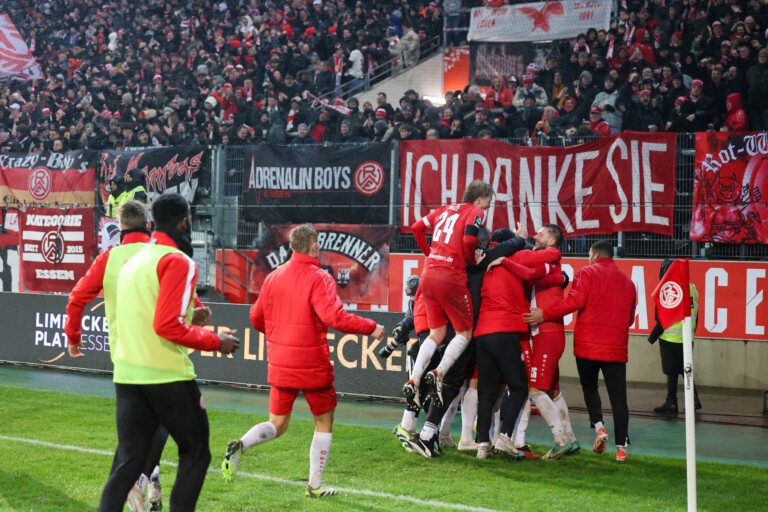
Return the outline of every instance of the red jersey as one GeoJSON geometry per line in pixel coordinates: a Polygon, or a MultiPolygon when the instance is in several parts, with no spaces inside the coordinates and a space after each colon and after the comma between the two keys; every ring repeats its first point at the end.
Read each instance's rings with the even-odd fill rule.
{"type": "Polygon", "coordinates": [[[453,282],[466,286],[467,280],[466,265],[475,265],[474,254],[477,243],[476,233],[483,220],[484,211],[469,203],[460,203],[441,207],[413,224],[412,230],[417,243],[427,257],[422,274],[423,277],[431,277],[446,281],[453,282]],[[431,230],[433,235],[431,246],[426,243],[426,230],[431,230]]]}

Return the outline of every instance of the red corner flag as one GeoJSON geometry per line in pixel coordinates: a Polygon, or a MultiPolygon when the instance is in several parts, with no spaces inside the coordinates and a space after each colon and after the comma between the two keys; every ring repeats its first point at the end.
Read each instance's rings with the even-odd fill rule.
{"type": "Polygon", "coordinates": [[[689,259],[677,259],[671,265],[651,295],[656,303],[659,320],[664,330],[682,320],[691,314],[691,303],[689,281],[689,259]]]}

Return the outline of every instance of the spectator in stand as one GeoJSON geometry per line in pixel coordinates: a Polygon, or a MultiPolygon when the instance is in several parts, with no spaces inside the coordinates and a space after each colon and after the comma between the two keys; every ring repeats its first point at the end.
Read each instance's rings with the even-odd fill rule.
{"type": "Polygon", "coordinates": [[[466,134],[467,138],[479,138],[478,135],[481,130],[488,130],[494,137],[496,133],[496,127],[488,121],[488,110],[486,105],[483,101],[476,104],[474,116],[474,122],[467,129],[466,134]]]}
{"type": "Polygon", "coordinates": [[[602,112],[599,106],[591,106],[589,114],[589,127],[591,131],[596,133],[600,137],[606,136],[611,134],[611,128],[609,124],[602,120],[602,112]]]}
{"type": "Polygon", "coordinates": [[[623,119],[623,113],[617,107],[617,102],[619,98],[618,92],[615,86],[615,79],[610,74],[605,77],[603,91],[599,92],[592,103],[592,107],[598,107],[601,111],[601,117],[610,127],[611,133],[615,134],[621,131],[623,119]]]}
{"type": "Polygon", "coordinates": [[[308,125],[304,123],[300,123],[298,127],[297,135],[293,139],[290,144],[291,148],[295,148],[303,146],[318,146],[318,141],[313,138],[310,134],[308,125]]]}
{"type": "Polygon", "coordinates": [[[692,124],[687,118],[695,111],[695,107],[686,96],[676,98],[672,112],[670,112],[666,126],[666,131],[678,133],[687,132],[691,130],[692,124]]]}
{"type": "Polygon", "coordinates": [[[558,109],[558,117],[553,122],[555,126],[561,128],[572,125],[579,126],[584,120],[585,116],[583,116],[580,108],[577,108],[577,102],[574,98],[566,97],[563,102],[562,108],[558,109]]]}
{"type": "Polygon", "coordinates": [[[504,86],[504,80],[501,76],[497,76],[492,79],[491,86],[491,90],[487,93],[485,101],[489,109],[492,109],[500,106],[502,108],[512,104],[514,97],[514,93],[508,88],[504,86]]]}
{"type": "Polygon", "coordinates": [[[542,88],[535,84],[534,76],[526,73],[523,77],[523,87],[518,89],[515,93],[513,101],[513,105],[518,108],[524,106],[526,97],[531,95],[534,99],[535,105],[542,108],[548,105],[548,98],[546,92],[542,88]]]}
{"type": "Polygon", "coordinates": [[[561,71],[553,71],[551,82],[545,86],[545,91],[550,100],[550,104],[558,108],[561,107],[564,100],[569,94],[569,88],[564,82],[561,71]]]}
{"type": "Polygon", "coordinates": [[[761,48],[758,53],[757,63],[750,67],[746,74],[747,96],[748,102],[750,123],[753,130],[764,130],[768,129],[768,95],[766,92],[768,85],[768,48],[761,48]]]}
{"type": "Polygon", "coordinates": [[[741,106],[741,95],[737,93],[727,95],[726,104],[727,115],[720,131],[726,131],[741,132],[749,130],[749,121],[746,113],[741,106]]]}
{"type": "Polygon", "coordinates": [[[623,130],[627,130],[643,132],[658,132],[664,125],[660,112],[651,105],[651,93],[647,90],[641,90],[638,94],[638,103],[633,106],[624,117],[623,130]]]}
{"type": "Polygon", "coordinates": [[[705,131],[710,128],[713,128],[716,121],[714,118],[715,113],[712,99],[703,94],[703,80],[696,79],[691,83],[691,87],[689,99],[695,105],[695,112],[687,118],[692,124],[691,128],[695,131],[705,131]]]}

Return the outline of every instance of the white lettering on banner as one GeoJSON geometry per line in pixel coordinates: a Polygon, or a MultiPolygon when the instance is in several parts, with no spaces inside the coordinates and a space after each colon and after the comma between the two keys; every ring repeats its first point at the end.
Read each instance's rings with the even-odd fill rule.
{"type": "Polygon", "coordinates": [[[631,148],[632,181],[632,202],[633,222],[641,222],[640,195],[640,167],[637,148],[638,148],[638,141],[632,140],[630,144],[631,148]]]}
{"type": "Polygon", "coordinates": [[[58,314],[54,313],[43,313],[41,318],[41,312],[36,312],[35,319],[35,327],[40,328],[52,328],[63,329],[67,319],[67,315],[62,313],[58,314]]]}
{"type": "Polygon", "coordinates": [[[30,214],[26,216],[26,226],[47,227],[54,227],[58,226],[75,227],[81,226],[82,222],[82,215],[42,215],[30,214]]]}
{"type": "MultiPolygon", "coordinates": [[[[527,213],[530,209],[532,223],[536,226],[542,226],[541,191],[542,185],[541,158],[542,157],[538,156],[534,158],[534,178],[531,180],[529,167],[527,158],[522,158],[520,162],[519,183],[519,202],[521,206],[520,221],[522,224],[527,225],[528,216],[527,213]]],[[[510,223],[511,226],[515,224],[510,223]]]]}
{"type": "Polygon", "coordinates": [[[712,333],[723,333],[727,327],[727,308],[716,308],[716,287],[720,286],[724,287],[728,287],[728,274],[724,268],[713,267],[707,270],[705,274],[705,292],[706,296],[705,317],[705,328],[712,333]]]}
{"type": "Polygon", "coordinates": [[[490,174],[490,166],[487,159],[483,155],[475,153],[469,153],[467,156],[467,160],[466,185],[469,185],[474,179],[479,179],[487,183],[491,183],[490,174]],[[480,164],[482,171],[482,177],[475,176],[475,164],[480,164]]]}
{"type": "Polygon", "coordinates": [[[762,279],[766,277],[766,273],[765,269],[757,269],[749,268],[746,274],[746,315],[745,330],[747,334],[763,335],[765,332],[765,326],[757,324],[757,306],[763,302],[763,290],[757,291],[757,280],[762,279]]]}
{"type": "Polygon", "coordinates": [[[559,175],[557,171],[556,156],[549,156],[549,190],[548,194],[549,216],[549,223],[558,224],[560,221],[566,232],[573,233],[574,229],[567,215],[560,205],[558,198],[559,193],[565,178],[573,156],[570,154],[565,157],[559,175]]]}
{"type": "Polygon", "coordinates": [[[612,220],[619,225],[626,217],[628,209],[627,198],[621,186],[620,180],[613,161],[613,154],[616,148],[621,149],[621,158],[626,161],[627,155],[627,149],[626,145],[622,139],[616,139],[609,149],[607,155],[606,162],[606,166],[614,182],[619,197],[620,211],[616,214],[616,205],[610,205],[609,210],[612,220]]]}
{"type": "MultiPolygon", "coordinates": [[[[561,263],[561,269],[567,273],[571,283],[573,281],[575,274],[573,267],[569,264],[565,263],[561,263]]],[[[570,313],[562,318],[565,325],[569,325],[573,319],[573,315],[574,314],[570,313]]]]}
{"type": "Polygon", "coordinates": [[[457,141],[451,145],[413,142],[405,144],[402,158],[403,188],[402,226],[407,229],[417,220],[439,206],[459,201],[466,183],[478,178],[490,183],[495,193],[493,205],[486,215],[488,228],[515,226],[517,219],[531,230],[547,222],[561,225],[567,234],[641,230],[670,235],[674,195],[674,182],[666,167],[668,163],[663,156],[674,144],[667,141],[663,143],[633,139],[626,135],[618,135],[587,151],[579,151],[580,146],[552,154],[544,154],[536,148],[504,148],[495,143],[476,141],[471,145],[457,141]],[[632,202],[632,217],[628,216],[630,197],[632,202]]]}
{"type": "MultiPolygon", "coordinates": [[[[418,268],[419,264],[418,260],[407,259],[403,260],[402,267],[403,271],[402,272],[402,301],[401,308],[398,310],[405,312],[407,309],[407,304],[410,299],[405,292],[407,286],[406,285],[409,276],[416,274],[415,270],[418,268]]],[[[390,309],[390,311],[394,311],[394,309],[390,309]]]]}
{"type": "MultiPolygon", "coordinates": [[[[491,206],[486,212],[486,217],[485,221],[488,226],[493,226],[493,219],[497,204],[503,202],[506,204],[506,210],[508,221],[510,226],[515,226],[513,207],[514,199],[512,193],[512,187],[511,160],[499,158],[496,164],[496,169],[493,176],[492,189],[497,192],[494,195],[494,201],[491,206]],[[500,192],[499,183],[502,176],[505,178],[505,190],[508,192],[500,192]]],[[[458,154],[454,156],[458,159],[458,154]]]]}
{"type": "Polygon", "coordinates": [[[252,165],[249,176],[248,189],[277,190],[298,190],[302,191],[319,190],[347,190],[352,186],[351,176],[352,169],[348,166],[338,167],[279,167],[275,166],[265,167],[252,165]]]}
{"type": "MultiPolygon", "coordinates": [[[[441,172],[442,198],[443,204],[450,204],[458,202],[458,185],[459,163],[459,154],[452,154],[452,172],[441,172]],[[448,182],[450,179],[450,185],[448,182]]],[[[441,156],[441,169],[447,170],[447,165],[446,160],[449,155],[443,154],[441,156]]]]}
{"type": "Polygon", "coordinates": [[[576,225],[577,229],[596,229],[600,227],[599,220],[583,220],[583,209],[584,197],[592,194],[592,187],[582,187],[584,161],[597,158],[600,155],[598,151],[583,153],[576,153],[576,160],[575,187],[576,217],[576,225]]]}
{"type": "Polygon", "coordinates": [[[35,269],[36,276],[38,279],[59,280],[68,280],[75,281],[74,271],[69,270],[59,270],[39,269],[35,269]]]}
{"type": "Polygon", "coordinates": [[[652,192],[664,192],[664,185],[659,183],[652,182],[650,156],[650,151],[658,151],[664,153],[667,151],[667,145],[658,143],[644,143],[642,151],[645,212],[645,222],[665,226],[669,226],[669,219],[665,217],[659,216],[653,214],[653,201],[652,192]]]}
{"type": "Polygon", "coordinates": [[[645,266],[632,266],[631,279],[635,285],[637,296],[637,302],[634,319],[630,328],[648,329],[648,306],[646,302],[645,271],[645,266]]]}

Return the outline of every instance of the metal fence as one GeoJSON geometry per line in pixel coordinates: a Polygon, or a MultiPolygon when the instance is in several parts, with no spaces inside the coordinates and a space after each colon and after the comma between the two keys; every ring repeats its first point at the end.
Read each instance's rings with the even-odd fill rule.
{"type": "MultiPolygon", "coordinates": [[[[695,143],[695,134],[678,134],[676,161],[676,195],[674,209],[674,236],[667,236],[643,232],[623,232],[603,236],[595,235],[568,238],[563,249],[564,255],[585,256],[591,243],[599,239],[611,239],[616,244],[618,256],[638,258],[687,257],[699,259],[724,259],[747,260],[768,259],[768,244],[749,244],[697,243],[690,240],[689,233],[692,213],[695,143]]],[[[269,227],[265,224],[247,221],[244,216],[244,207],[242,203],[243,175],[250,168],[245,159],[245,148],[241,146],[217,146],[212,152],[210,176],[200,181],[206,195],[200,196],[195,209],[198,236],[212,237],[208,241],[214,246],[240,250],[259,249],[269,227]]],[[[396,187],[394,201],[390,206],[394,213],[394,222],[399,224],[400,200],[398,143],[394,143],[392,151],[397,152],[394,156],[393,182],[396,187]]],[[[398,232],[392,244],[392,252],[419,252],[412,235],[398,232]]],[[[566,146],[585,142],[574,137],[548,141],[549,145],[566,146]]],[[[530,139],[502,139],[507,143],[520,146],[533,145],[530,139]]]]}

